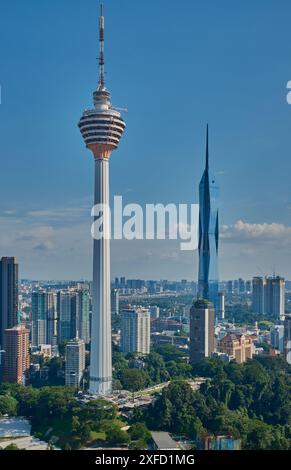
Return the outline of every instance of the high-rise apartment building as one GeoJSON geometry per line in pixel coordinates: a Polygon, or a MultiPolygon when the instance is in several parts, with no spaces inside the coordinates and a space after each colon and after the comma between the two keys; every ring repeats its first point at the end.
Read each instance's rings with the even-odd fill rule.
{"type": "Polygon", "coordinates": [[[37,347],[41,345],[48,344],[55,346],[57,343],[57,309],[56,294],[52,292],[40,291],[32,293],[32,346],[37,347]]]}
{"type": "Polygon", "coordinates": [[[194,303],[190,310],[190,361],[193,363],[197,362],[206,357],[210,357],[215,348],[215,316],[213,304],[206,300],[202,299],[194,302],[194,303]]]}
{"type": "Polygon", "coordinates": [[[21,384],[25,384],[26,375],[28,372],[30,366],[29,347],[29,331],[23,325],[19,325],[4,331],[4,357],[3,380],[5,382],[11,382],[21,384]]]}
{"type": "Polygon", "coordinates": [[[0,350],[4,343],[4,333],[6,329],[12,328],[18,324],[18,264],[15,257],[3,257],[0,262],[0,350]]]}
{"type": "Polygon", "coordinates": [[[118,316],[119,314],[119,289],[117,289],[113,288],[112,290],[111,288],[111,312],[113,316],[118,316]]]}
{"type": "Polygon", "coordinates": [[[47,344],[55,347],[58,343],[58,329],[57,306],[57,294],[54,292],[47,292],[46,295],[45,304],[47,315],[47,344]]]}
{"type": "Polygon", "coordinates": [[[101,2],[100,29],[99,81],[96,91],[93,93],[94,109],[84,111],[79,123],[79,127],[87,148],[91,150],[94,156],[95,176],[95,195],[94,202],[95,206],[102,207],[102,222],[103,234],[97,233],[94,237],[93,255],[92,314],[91,334],[90,383],[89,389],[92,394],[99,395],[106,395],[112,392],[112,343],[111,320],[110,265],[110,224],[109,203],[109,162],[112,152],[117,149],[121,138],[126,126],[120,112],[111,105],[111,96],[105,85],[104,36],[104,25],[103,6],[101,2]]]}
{"type": "Polygon", "coordinates": [[[284,320],[285,314],[285,279],[279,276],[275,276],[273,277],[268,277],[266,280],[266,285],[265,300],[266,304],[265,307],[266,313],[272,315],[275,319],[280,320],[284,320]]]}
{"type": "Polygon", "coordinates": [[[32,347],[38,347],[41,345],[47,344],[47,311],[45,305],[45,293],[32,293],[32,322],[31,335],[32,347]]]}
{"type": "Polygon", "coordinates": [[[233,282],[234,281],[230,280],[228,281],[227,282],[227,294],[231,296],[233,293],[233,282]]]}
{"type": "Polygon", "coordinates": [[[90,341],[90,296],[87,290],[81,290],[69,289],[58,292],[57,298],[58,326],[58,342],[62,343],[78,337],[83,340],[87,345],[90,341]]]}
{"type": "Polygon", "coordinates": [[[218,319],[220,320],[224,320],[225,318],[225,293],[223,292],[219,292],[218,297],[218,319]]]}
{"type": "Polygon", "coordinates": [[[238,285],[239,290],[239,294],[244,294],[245,292],[245,281],[241,278],[239,278],[238,281],[239,287],[238,285]]]}
{"type": "Polygon", "coordinates": [[[57,305],[58,327],[58,343],[60,344],[70,340],[76,337],[75,331],[76,321],[76,304],[75,293],[68,290],[66,291],[59,291],[57,295],[57,305]]]}
{"type": "Polygon", "coordinates": [[[82,340],[77,338],[69,341],[66,346],[66,357],[65,376],[65,380],[66,386],[70,387],[74,387],[78,388],[80,385],[84,374],[85,368],[85,342],[82,340]]]}
{"type": "Polygon", "coordinates": [[[271,328],[270,332],[271,338],[271,343],[272,347],[278,350],[282,353],[284,352],[284,325],[273,325],[271,328]]]}
{"type": "Polygon", "coordinates": [[[251,294],[252,292],[252,281],[248,280],[247,280],[245,284],[246,288],[246,292],[247,294],[251,294]]]}
{"type": "Polygon", "coordinates": [[[237,279],[233,281],[233,293],[237,295],[239,292],[239,282],[237,279]]]}
{"type": "Polygon", "coordinates": [[[76,336],[83,340],[85,344],[89,344],[90,340],[90,295],[88,290],[82,290],[76,292],[77,298],[77,309],[76,332],[76,336]]]}
{"type": "Polygon", "coordinates": [[[253,278],[252,283],[252,308],[254,313],[259,314],[264,314],[265,312],[265,287],[266,283],[265,278],[257,276],[253,278]]]}
{"type": "Polygon", "coordinates": [[[152,320],[157,319],[160,317],[160,307],[156,306],[150,306],[148,309],[150,313],[150,316],[152,320]]]}
{"type": "Polygon", "coordinates": [[[127,308],[122,311],[121,324],[121,350],[125,353],[133,353],[150,354],[150,314],[148,310],[143,308],[137,307],[127,308]]]}

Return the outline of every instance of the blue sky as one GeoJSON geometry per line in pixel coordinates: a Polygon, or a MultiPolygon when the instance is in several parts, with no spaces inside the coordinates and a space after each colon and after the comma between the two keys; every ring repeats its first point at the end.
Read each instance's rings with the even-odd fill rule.
{"type": "MultiPolygon", "coordinates": [[[[291,108],[286,101],[286,83],[291,79],[290,30],[291,4],[288,0],[174,0],[105,0],[106,28],[106,78],[115,106],[128,107],[126,133],[118,150],[111,158],[111,193],[124,196],[125,202],[150,203],[161,202],[198,203],[198,184],[203,170],[206,122],[210,125],[210,161],[221,188],[220,211],[222,230],[220,261],[221,278],[229,278],[271,272],[275,263],[280,274],[291,277],[291,237],[290,142],[291,108]]],[[[91,106],[91,96],[97,82],[97,59],[98,0],[2,0],[0,22],[0,80],[2,92],[0,111],[0,199],[0,255],[17,254],[23,276],[39,278],[87,278],[91,273],[90,207],[93,193],[93,163],[91,155],[84,147],[77,125],[83,110],[91,106]]],[[[197,254],[179,253],[178,245],[168,242],[139,242],[119,244],[114,242],[112,246],[112,275],[152,278],[197,278],[197,254]]]]}

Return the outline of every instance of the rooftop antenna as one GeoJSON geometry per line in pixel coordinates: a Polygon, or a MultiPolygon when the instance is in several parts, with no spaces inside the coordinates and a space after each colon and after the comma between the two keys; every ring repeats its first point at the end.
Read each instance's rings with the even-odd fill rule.
{"type": "Polygon", "coordinates": [[[274,263],[273,268],[273,276],[275,279],[276,275],[276,266],[274,263]]]}
{"type": "Polygon", "coordinates": [[[207,123],[206,139],[206,169],[208,172],[209,166],[209,126],[207,123]]]}

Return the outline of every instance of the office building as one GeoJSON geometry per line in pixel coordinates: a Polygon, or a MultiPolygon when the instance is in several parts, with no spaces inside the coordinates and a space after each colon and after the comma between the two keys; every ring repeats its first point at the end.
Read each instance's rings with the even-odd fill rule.
{"type": "Polygon", "coordinates": [[[143,308],[137,307],[133,307],[122,310],[121,327],[121,350],[125,353],[138,353],[146,355],[150,353],[150,314],[148,310],[143,308]]]}
{"type": "Polygon", "coordinates": [[[206,357],[210,357],[215,348],[215,317],[213,304],[206,300],[196,300],[190,310],[190,361],[193,363],[197,362],[206,357]]]}
{"type": "Polygon", "coordinates": [[[18,324],[18,264],[15,257],[3,257],[0,262],[0,350],[4,343],[4,333],[6,329],[12,328],[18,324]]]}
{"type": "Polygon", "coordinates": [[[25,384],[30,365],[29,348],[29,331],[23,325],[19,325],[4,331],[4,357],[3,380],[5,382],[9,382],[21,384],[25,384]]]}
{"type": "Polygon", "coordinates": [[[109,160],[113,150],[117,149],[122,135],[126,126],[120,112],[111,105],[111,96],[105,85],[104,54],[104,25],[103,6],[101,2],[100,29],[99,82],[96,90],[93,95],[94,109],[84,111],[79,123],[79,127],[87,148],[93,152],[95,165],[95,206],[104,207],[102,221],[103,235],[98,230],[94,237],[93,256],[93,306],[91,332],[90,384],[89,389],[92,394],[99,395],[111,394],[112,388],[112,349],[111,326],[111,309],[110,302],[111,298],[110,285],[110,235],[109,194],[109,160]]]}
{"type": "Polygon", "coordinates": [[[82,340],[77,338],[68,342],[66,346],[66,357],[65,376],[65,380],[66,386],[79,388],[84,374],[85,368],[85,342],[82,340]]]}
{"type": "Polygon", "coordinates": [[[214,176],[209,173],[209,149],[208,126],[207,127],[206,150],[206,164],[199,188],[199,265],[198,286],[199,298],[208,300],[213,303],[216,314],[217,316],[218,302],[218,255],[219,233],[219,223],[217,202],[219,190],[214,176]]]}

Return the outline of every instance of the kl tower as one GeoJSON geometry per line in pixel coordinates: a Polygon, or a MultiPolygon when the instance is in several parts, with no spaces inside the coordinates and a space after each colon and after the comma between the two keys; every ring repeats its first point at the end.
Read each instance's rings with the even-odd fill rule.
{"type": "Polygon", "coordinates": [[[86,145],[93,153],[95,166],[95,197],[94,204],[103,206],[103,236],[99,239],[94,239],[93,254],[93,287],[92,291],[93,301],[93,308],[91,324],[91,348],[90,371],[90,381],[89,392],[95,395],[109,395],[112,391],[112,360],[111,325],[110,284],[110,241],[109,237],[110,229],[109,198],[109,161],[112,151],[118,148],[120,139],[126,127],[119,111],[113,108],[111,104],[110,95],[105,86],[104,37],[104,26],[103,5],[101,0],[101,6],[99,40],[100,46],[99,69],[99,80],[97,88],[93,95],[94,109],[85,111],[78,125],[86,145]]]}

